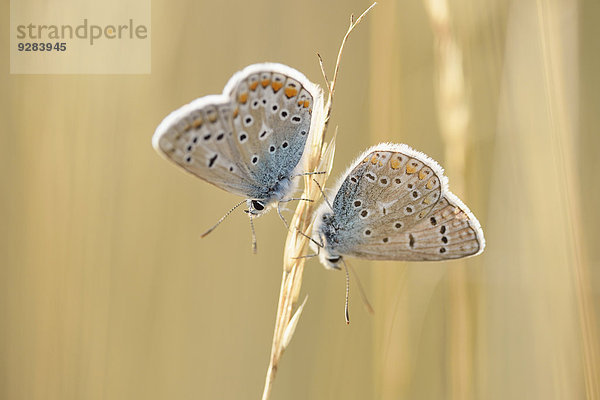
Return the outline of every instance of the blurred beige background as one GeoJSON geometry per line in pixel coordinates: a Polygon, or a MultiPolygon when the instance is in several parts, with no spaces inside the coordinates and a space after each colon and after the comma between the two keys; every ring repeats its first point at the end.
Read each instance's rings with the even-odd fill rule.
{"type": "MultiPolygon", "coordinates": [[[[447,18],[441,2],[397,2],[383,0],[351,37],[343,59],[331,125],[339,127],[334,177],[365,147],[380,141],[405,142],[445,164],[451,185],[481,221],[489,245],[482,257],[438,264],[354,262],[377,312],[368,316],[353,286],[350,327],[343,321],[344,275],[324,270],[315,260],[308,261],[302,291],[310,297],[293,339],[282,361],[271,397],[277,399],[600,399],[597,321],[600,317],[600,258],[594,249],[600,236],[599,150],[600,58],[597,0],[566,1],[450,0],[447,18]]],[[[302,71],[312,80],[323,85],[315,52],[320,51],[330,72],[350,13],[360,14],[370,3],[363,1],[302,2],[248,1],[219,2],[176,0],[152,2],[152,73],[148,75],[8,75],[8,57],[3,57],[0,81],[0,177],[5,194],[0,197],[0,399],[222,399],[260,398],[268,360],[279,286],[285,229],[274,212],[256,222],[259,253],[251,255],[249,223],[242,211],[234,213],[209,237],[198,237],[239,199],[181,172],[155,154],[149,142],[156,126],[169,112],[199,96],[220,92],[230,76],[249,63],[279,61],[302,71]]],[[[3,32],[0,47],[7,56],[8,36],[3,32]]],[[[10,12],[6,1],[0,7],[5,22],[10,12]]]]}

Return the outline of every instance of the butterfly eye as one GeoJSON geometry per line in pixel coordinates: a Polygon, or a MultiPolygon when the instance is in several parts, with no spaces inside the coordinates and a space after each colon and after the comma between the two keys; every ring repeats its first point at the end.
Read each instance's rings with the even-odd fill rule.
{"type": "Polygon", "coordinates": [[[335,257],[331,257],[326,260],[333,264],[337,264],[340,261],[341,257],[339,256],[335,257]]]}
{"type": "Polygon", "coordinates": [[[265,208],[264,204],[261,202],[256,200],[252,200],[251,205],[252,203],[252,206],[255,210],[260,211],[264,210],[265,208]]]}

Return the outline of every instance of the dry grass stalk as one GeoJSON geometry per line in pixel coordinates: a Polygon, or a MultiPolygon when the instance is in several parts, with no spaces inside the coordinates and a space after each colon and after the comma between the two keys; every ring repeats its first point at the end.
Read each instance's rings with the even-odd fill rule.
{"type": "Polygon", "coordinates": [[[305,176],[305,187],[302,197],[313,200],[313,202],[299,202],[291,222],[284,253],[283,273],[274,331],[270,361],[268,367],[262,399],[267,400],[270,394],[282,354],[291,340],[306,300],[293,313],[293,308],[298,299],[301,287],[305,258],[301,258],[305,253],[309,240],[305,235],[310,235],[312,228],[312,221],[317,202],[322,194],[312,179],[316,179],[323,188],[331,170],[335,149],[335,134],[325,149],[324,140],[332,110],[333,99],[341,58],[346,41],[351,33],[369,11],[377,4],[374,3],[356,19],[351,15],[350,25],[340,45],[333,78],[330,83],[324,71],[322,58],[318,55],[328,91],[327,103],[323,104],[323,98],[315,99],[313,110],[313,121],[311,125],[311,141],[306,147],[305,170],[312,172],[326,172],[325,174],[305,176]]]}
{"type": "MultiPolygon", "coordinates": [[[[445,165],[452,178],[453,191],[463,197],[465,188],[464,178],[467,143],[467,133],[470,117],[467,92],[465,86],[461,50],[451,26],[448,0],[424,0],[434,33],[438,81],[437,85],[438,114],[441,132],[445,147],[445,165]]],[[[449,397],[456,399],[468,399],[473,397],[472,386],[473,376],[472,319],[469,313],[465,266],[465,261],[454,263],[449,272],[449,326],[448,369],[449,397]]]]}

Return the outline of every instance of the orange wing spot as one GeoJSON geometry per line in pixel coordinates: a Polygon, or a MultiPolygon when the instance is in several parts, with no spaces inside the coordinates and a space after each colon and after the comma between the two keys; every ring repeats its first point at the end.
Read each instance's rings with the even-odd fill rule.
{"type": "Polygon", "coordinates": [[[192,124],[192,125],[194,129],[198,129],[202,126],[203,122],[202,118],[197,118],[199,119],[194,120],[192,124]]]}
{"type": "Polygon", "coordinates": [[[400,168],[401,164],[401,163],[397,158],[393,158],[390,162],[390,166],[392,169],[396,169],[400,168]]]}
{"type": "Polygon", "coordinates": [[[423,218],[427,213],[427,212],[428,211],[424,210],[420,212],[418,216],[419,218],[423,218]]]}
{"type": "Polygon", "coordinates": [[[248,98],[248,94],[249,93],[245,92],[241,94],[240,94],[238,98],[238,100],[241,104],[245,104],[247,102],[248,98]]]}
{"type": "Polygon", "coordinates": [[[270,79],[263,79],[261,82],[261,83],[263,87],[264,88],[265,88],[269,85],[270,81],[270,79]]]}
{"type": "Polygon", "coordinates": [[[431,199],[432,198],[428,197],[424,199],[422,203],[425,204],[429,205],[430,203],[431,205],[431,199]]]}
{"type": "Polygon", "coordinates": [[[369,161],[369,158],[367,157],[361,162],[366,163],[369,161]]]}
{"type": "Polygon", "coordinates": [[[297,95],[298,91],[293,87],[289,86],[287,86],[284,92],[287,98],[291,98],[297,95]]]}
{"type": "Polygon", "coordinates": [[[304,100],[303,106],[304,108],[308,108],[310,103],[309,102],[308,100],[304,100]]]}
{"type": "Polygon", "coordinates": [[[419,173],[418,178],[419,176],[419,180],[424,180],[427,175],[427,173],[423,170],[422,169],[419,173]]]}
{"type": "Polygon", "coordinates": [[[237,107],[236,107],[233,112],[233,118],[236,118],[238,116],[239,112],[239,108],[237,107]]]}
{"type": "Polygon", "coordinates": [[[272,88],[273,88],[274,92],[276,92],[281,89],[281,87],[284,85],[280,82],[273,81],[271,84],[272,88]]]}
{"type": "Polygon", "coordinates": [[[435,183],[433,178],[427,182],[426,187],[427,189],[431,189],[433,188],[435,183]]]}
{"type": "Polygon", "coordinates": [[[210,122],[213,123],[217,121],[217,114],[215,113],[212,114],[208,116],[210,117],[208,117],[210,122]]]}
{"type": "Polygon", "coordinates": [[[371,163],[374,165],[378,163],[378,160],[376,155],[373,155],[371,159],[371,163]]]}
{"type": "Polygon", "coordinates": [[[253,92],[257,87],[259,82],[257,81],[252,82],[249,86],[249,87],[253,92]]]}
{"type": "Polygon", "coordinates": [[[192,125],[189,124],[185,125],[185,126],[183,130],[184,132],[188,132],[191,128],[191,126],[192,125]]]}
{"type": "Polygon", "coordinates": [[[406,168],[406,173],[408,174],[412,174],[416,172],[416,168],[410,165],[407,165],[406,168]]]}

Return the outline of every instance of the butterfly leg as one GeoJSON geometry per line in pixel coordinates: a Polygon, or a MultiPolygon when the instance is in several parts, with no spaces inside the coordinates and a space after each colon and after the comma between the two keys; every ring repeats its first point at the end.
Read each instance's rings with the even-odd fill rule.
{"type": "Polygon", "coordinates": [[[315,172],[309,172],[298,174],[291,177],[293,178],[302,176],[317,175],[326,174],[326,172],[324,171],[319,171],[315,172]]]}
{"type": "MultiPolygon", "coordinates": [[[[285,225],[287,230],[290,231],[290,227],[288,222],[286,221],[281,212],[280,204],[284,202],[288,202],[297,200],[300,201],[305,201],[312,202],[314,201],[310,199],[298,198],[290,198],[292,199],[287,199],[279,201],[277,204],[277,211],[279,216],[284,223],[285,225]]],[[[318,248],[319,248],[323,246],[314,240],[314,239],[307,235],[303,232],[297,228],[297,232],[301,235],[310,240],[318,246],[318,248]]]]}
{"type": "Polygon", "coordinates": [[[331,204],[327,198],[321,186],[316,179],[313,178],[313,180],[321,192],[322,195],[325,201],[331,210],[335,213],[335,212],[331,204]]]}

